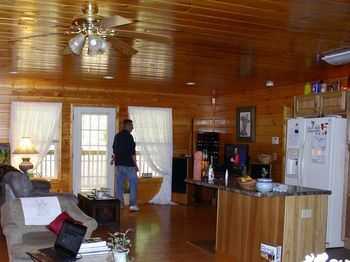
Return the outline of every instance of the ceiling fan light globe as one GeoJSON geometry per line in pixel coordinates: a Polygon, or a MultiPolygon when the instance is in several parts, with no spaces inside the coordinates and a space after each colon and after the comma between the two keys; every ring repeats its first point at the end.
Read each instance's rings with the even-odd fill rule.
{"type": "Polygon", "coordinates": [[[101,42],[101,38],[99,36],[95,35],[90,35],[88,38],[88,49],[94,51],[98,51],[101,47],[102,43],[101,42]]]}
{"type": "Polygon", "coordinates": [[[83,48],[85,44],[86,37],[82,34],[80,34],[74,37],[75,38],[70,39],[68,43],[69,47],[74,54],[80,55],[83,48]]]}
{"type": "Polygon", "coordinates": [[[99,50],[101,54],[105,53],[107,51],[111,48],[111,44],[106,40],[105,39],[101,39],[101,46],[99,50]]]}
{"type": "Polygon", "coordinates": [[[92,46],[96,46],[97,42],[96,39],[92,39],[90,42],[91,47],[92,46]]]}

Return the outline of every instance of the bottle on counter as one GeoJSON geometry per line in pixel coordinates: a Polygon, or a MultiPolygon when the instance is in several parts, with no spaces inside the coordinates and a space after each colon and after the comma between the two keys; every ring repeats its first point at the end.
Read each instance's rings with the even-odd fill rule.
{"type": "Polygon", "coordinates": [[[340,90],[341,85],[341,81],[333,81],[332,83],[333,91],[337,91],[340,90]]]}
{"type": "Polygon", "coordinates": [[[308,81],[304,86],[304,95],[306,95],[311,94],[312,90],[312,87],[310,83],[308,81]]]}
{"type": "Polygon", "coordinates": [[[312,93],[316,94],[320,93],[320,82],[314,82],[312,85],[312,93]]]}
{"type": "Polygon", "coordinates": [[[207,181],[208,179],[208,157],[207,150],[205,149],[203,149],[202,161],[201,162],[201,180],[203,181],[207,181]]]}
{"type": "Polygon", "coordinates": [[[210,183],[214,181],[214,165],[213,156],[211,156],[210,167],[209,165],[208,176],[208,182],[210,183]]]}
{"type": "Polygon", "coordinates": [[[320,82],[320,89],[321,93],[327,92],[327,85],[322,79],[320,82]]]}

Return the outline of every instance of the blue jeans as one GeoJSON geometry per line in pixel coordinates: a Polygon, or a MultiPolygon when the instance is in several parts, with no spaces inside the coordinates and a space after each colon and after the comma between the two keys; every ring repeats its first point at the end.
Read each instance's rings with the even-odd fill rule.
{"type": "Polygon", "coordinates": [[[121,207],[122,206],[124,202],[123,194],[124,192],[124,179],[127,178],[129,182],[130,190],[130,206],[136,206],[137,204],[137,174],[135,168],[136,167],[121,166],[119,165],[115,167],[116,174],[117,192],[117,197],[120,202],[121,207]]]}

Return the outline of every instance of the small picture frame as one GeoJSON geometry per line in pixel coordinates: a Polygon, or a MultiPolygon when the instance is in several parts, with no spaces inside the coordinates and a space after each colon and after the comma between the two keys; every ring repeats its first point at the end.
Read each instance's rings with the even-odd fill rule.
{"type": "Polygon", "coordinates": [[[10,145],[8,144],[0,144],[0,164],[4,164],[9,165],[11,164],[11,154],[10,145]]]}
{"type": "Polygon", "coordinates": [[[251,142],[255,140],[255,107],[253,106],[248,106],[244,107],[237,107],[236,110],[236,137],[237,141],[246,141],[251,142]]]}
{"type": "Polygon", "coordinates": [[[152,173],[142,173],[142,178],[152,178],[152,173]]]}

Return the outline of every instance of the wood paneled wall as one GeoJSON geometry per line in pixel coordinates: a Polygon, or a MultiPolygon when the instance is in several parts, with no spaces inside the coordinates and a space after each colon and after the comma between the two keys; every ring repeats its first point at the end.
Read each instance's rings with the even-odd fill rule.
{"type": "Polygon", "coordinates": [[[71,191],[71,174],[72,170],[71,151],[71,136],[72,138],[71,126],[72,116],[71,114],[73,106],[82,106],[115,107],[119,111],[118,116],[119,122],[128,116],[127,106],[135,106],[168,107],[173,108],[174,136],[174,155],[178,155],[191,153],[191,145],[190,138],[192,118],[196,124],[195,131],[207,128],[206,124],[210,123],[211,113],[212,108],[210,98],[206,96],[200,96],[171,94],[131,92],[133,90],[125,91],[118,91],[112,88],[102,91],[100,89],[88,88],[77,86],[63,86],[56,84],[25,83],[9,84],[1,83],[0,88],[0,143],[9,143],[10,113],[10,101],[54,102],[63,102],[62,123],[62,145],[61,168],[61,179],[53,182],[53,190],[71,191]]]}
{"type": "Polygon", "coordinates": [[[250,144],[250,151],[251,161],[256,161],[257,153],[277,153],[277,161],[273,162],[272,176],[275,181],[283,181],[282,163],[283,141],[283,106],[293,107],[293,95],[302,94],[303,87],[302,83],[289,86],[268,88],[233,93],[228,96],[217,97],[215,109],[215,126],[213,130],[213,110],[210,97],[206,96],[171,94],[133,92],[130,88],[126,91],[111,89],[86,88],[79,86],[64,86],[57,84],[29,83],[6,84],[0,84],[0,143],[7,143],[9,135],[10,101],[63,102],[62,129],[62,179],[53,185],[54,189],[64,191],[71,189],[71,111],[73,106],[97,106],[116,107],[119,111],[118,117],[120,121],[128,116],[127,105],[138,106],[169,107],[173,108],[174,134],[174,155],[178,156],[182,154],[191,153],[191,143],[193,141],[195,151],[196,131],[215,131],[220,132],[220,156],[222,161],[224,152],[224,143],[239,143],[236,139],[236,116],[235,111],[236,107],[252,105],[256,107],[256,140],[250,144]],[[279,145],[272,145],[271,140],[273,136],[277,136],[281,139],[279,145]],[[194,137],[191,141],[191,126],[192,118],[194,126],[194,137]]]}
{"type": "Polygon", "coordinates": [[[303,93],[303,83],[293,85],[280,87],[267,88],[233,93],[231,95],[217,98],[215,114],[216,119],[215,124],[215,130],[220,132],[220,158],[223,159],[224,149],[224,144],[237,143],[248,143],[242,142],[236,140],[236,107],[247,106],[255,106],[256,114],[255,126],[256,138],[254,142],[249,143],[249,154],[253,162],[257,161],[257,153],[263,153],[268,154],[277,153],[277,160],[272,163],[272,178],[277,181],[283,182],[282,162],[283,156],[283,138],[284,140],[283,127],[284,122],[283,115],[283,110],[284,106],[293,107],[293,99],[295,95],[303,93]],[[272,145],[272,137],[279,136],[279,145],[272,145]]]}

